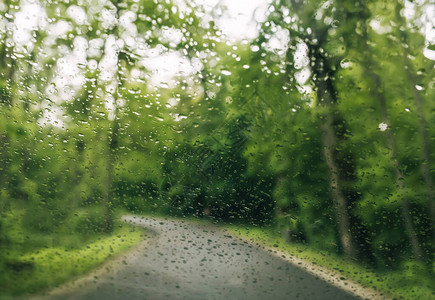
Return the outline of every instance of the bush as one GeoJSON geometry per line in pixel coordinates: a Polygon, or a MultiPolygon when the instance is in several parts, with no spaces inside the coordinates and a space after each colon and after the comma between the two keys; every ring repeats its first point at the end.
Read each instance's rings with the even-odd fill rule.
{"type": "Polygon", "coordinates": [[[71,222],[72,224],[72,228],[77,232],[83,234],[89,235],[97,233],[100,233],[104,231],[104,213],[101,207],[95,208],[90,208],[76,212],[72,218],[71,222]]]}

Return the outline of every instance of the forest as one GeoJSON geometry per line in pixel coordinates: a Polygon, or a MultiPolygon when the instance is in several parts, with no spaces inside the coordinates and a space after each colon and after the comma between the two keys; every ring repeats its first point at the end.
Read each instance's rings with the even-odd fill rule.
{"type": "MultiPolygon", "coordinates": [[[[206,5],[207,1],[183,0],[0,0],[0,281],[7,282],[12,273],[28,268],[20,259],[26,252],[66,245],[70,247],[111,233],[119,227],[119,214],[126,213],[212,220],[218,223],[269,228],[286,241],[333,253],[377,270],[415,270],[430,279],[435,269],[435,116],[433,2],[424,0],[270,0],[263,14],[256,16],[256,37],[237,39],[229,38],[216,23],[227,10],[218,0],[215,6],[206,5]],[[156,64],[167,69],[157,71],[156,64]]],[[[8,289],[0,284],[0,295],[8,289]]]]}

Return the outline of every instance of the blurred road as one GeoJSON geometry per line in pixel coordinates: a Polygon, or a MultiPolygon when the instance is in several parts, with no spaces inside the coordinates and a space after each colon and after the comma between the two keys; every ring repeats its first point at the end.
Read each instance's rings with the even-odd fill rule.
{"type": "Polygon", "coordinates": [[[127,216],[123,219],[145,227],[154,233],[149,240],[123,258],[119,259],[117,263],[100,274],[72,288],[59,289],[54,293],[44,296],[38,299],[100,299],[104,300],[121,299],[229,299],[262,299],[335,299],[357,299],[357,298],[296,267],[288,262],[250,244],[225,234],[221,229],[212,225],[202,225],[187,221],[181,221],[127,216]]]}

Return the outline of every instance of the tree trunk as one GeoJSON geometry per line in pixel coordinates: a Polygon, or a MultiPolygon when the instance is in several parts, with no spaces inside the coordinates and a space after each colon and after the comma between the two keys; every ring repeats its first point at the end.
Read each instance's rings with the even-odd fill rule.
{"type": "Polygon", "coordinates": [[[104,199],[104,224],[103,231],[107,233],[112,232],[113,228],[113,176],[115,160],[115,154],[117,145],[118,125],[115,113],[115,119],[112,123],[112,127],[108,139],[108,150],[106,162],[106,175],[104,199]]]}
{"type": "MultiPolygon", "coordinates": [[[[9,136],[5,131],[4,133],[0,132],[0,246],[2,245],[5,238],[6,232],[4,232],[2,227],[3,221],[3,214],[7,206],[6,202],[7,198],[7,194],[5,192],[8,186],[9,180],[8,174],[9,172],[9,146],[10,140],[9,136]]],[[[0,259],[1,261],[1,254],[0,259]]]]}
{"type": "Polygon", "coordinates": [[[331,112],[320,115],[320,126],[322,133],[323,154],[328,168],[328,178],[331,195],[334,202],[339,235],[342,249],[346,256],[352,258],[356,258],[356,250],[353,239],[351,235],[351,230],[347,199],[343,195],[339,172],[334,153],[336,148],[336,139],[332,121],[333,117],[331,112]]]}
{"type": "MultiPolygon", "coordinates": [[[[420,92],[416,87],[417,81],[414,75],[412,63],[410,61],[408,57],[409,53],[407,48],[402,45],[408,44],[408,39],[406,31],[399,30],[398,31],[400,38],[406,77],[412,88],[416,105],[416,111],[417,115],[419,132],[421,139],[421,169],[426,188],[426,194],[428,202],[429,213],[432,225],[432,238],[435,242],[435,186],[430,171],[431,162],[430,157],[430,144],[429,142],[430,138],[427,125],[427,121],[424,113],[423,102],[423,98],[420,92]]],[[[403,6],[397,2],[395,12],[400,28],[406,26],[404,18],[401,16],[400,12],[403,6]]]]}
{"type": "Polygon", "coordinates": [[[334,201],[338,226],[338,232],[340,236],[341,247],[343,248],[343,252],[349,257],[354,258],[356,257],[356,251],[350,229],[350,221],[347,201],[343,194],[340,179],[339,173],[334,153],[336,146],[335,132],[332,123],[332,118],[331,114],[325,114],[320,117],[320,127],[322,132],[323,152],[328,169],[329,187],[331,191],[331,195],[334,201]]]}
{"type": "MultiPolygon", "coordinates": [[[[0,78],[4,80],[4,86],[0,86],[0,110],[2,110],[0,117],[5,118],[5,122],[7,125],[13,116],[9,113],[13,104],[14,96],[13,98],[14,92],[10,89],[13,87],[16,68],[16,61],[11,58],[12,49],[6,46],[6,36],[0,44],[0,78]]],[[[10,150],[11,137],[7,130],[7,126],[5,126],[3,132],[0,131],[0,247],[8,234],[3,229],[3,214],[8,205],[8,197],[6,191],[8,187],[9,180],[10,150]]],[[[0,259],[2,258],[0,254],[0,259]]]]}
{"type": "Polygon", "coordinates": [[[317,104],[320,110],[319,117],[319,123],[322,136],[323,155],[328,168],[328,178],[331,195],[334,203],[336,219],[341,247],[346,257],[353,258],[357,258],[357,250],[354,239],[352,236],[348,199],[344,196],[342,182],[340,175],[335,151],[337,147],[336,133],[334,126],[334,117],[336,102],[336,93],[335,88],[331,79],[334,75],[332,70],[326,58],[321,54],[319,45],[309,45],[310,56],[314,63],[312,68],[314,81],[317,88],[317,104]]]}
{"type": "Polygon", "coordinates": [[[375,64],[372,58],[370,50],[367,44],[368,38],[367,31],[363,31],[365,51],[367,54],[363,66],[367,74],[371,79],[373,83],[373,87],[371,90],[373,96],[378,102],[381,112],[381,118],[383,123],[387,124],[387,129],[385,132],[387,145],[391,152],[391,161],[396,183],[399,190],[403,193],[402,198],[401,208],[405,229],[409,239],[410,240],[413,253],[416,259],[421,260],[423,259],[423,253],[422,248],[418,240],[417,232],[414,226],[410,210],[409,201],[404,188],[405,186],[404,177],[400,169],[397,147],[394,136],[394,132],[390,122],[387,107],[387,102],[385,96],[381,91],[382,89],[380,76],[370,68],[375,64]]]}

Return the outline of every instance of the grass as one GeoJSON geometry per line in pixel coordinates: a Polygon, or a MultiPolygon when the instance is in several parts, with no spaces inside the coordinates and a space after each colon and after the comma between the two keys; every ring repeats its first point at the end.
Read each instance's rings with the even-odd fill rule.
{"type": "Polygon", "coordinates": [[[400,270],[379,270],[367,268],[353,261],[344,259],[336,254],[314,249],[308,245],[289,243],[282,238],[272,233],[271,229],[259,228],[248,228],[234,225],[224,227],[232,234],[257,244],[278,249],[289,254],[306,261],[332,270],[341,274],[344,278],[349,279],[360,284],[361,286],[379,291],[388,296],[395,299],[435,299],[435,280],[424,267],[416,263],[411,262],[405,263],[400,270]]]}
{"type": "Polygon", "coordinates": [[[0,288],[0,299],[11,299],[17,296],[36,293],[56,286],[81,275],[85,274],[101,265],[109,259],[129,249],[143,240],[144,229],[124,224],[118,228],[111,234],[97,237],[79,246],[74,248],[63,246],[44,248],[25,253],[18,255],[12,251],[10,255],[18,258],[13,267],[9,267],[7,274],[1,275],[0,288]]]}

